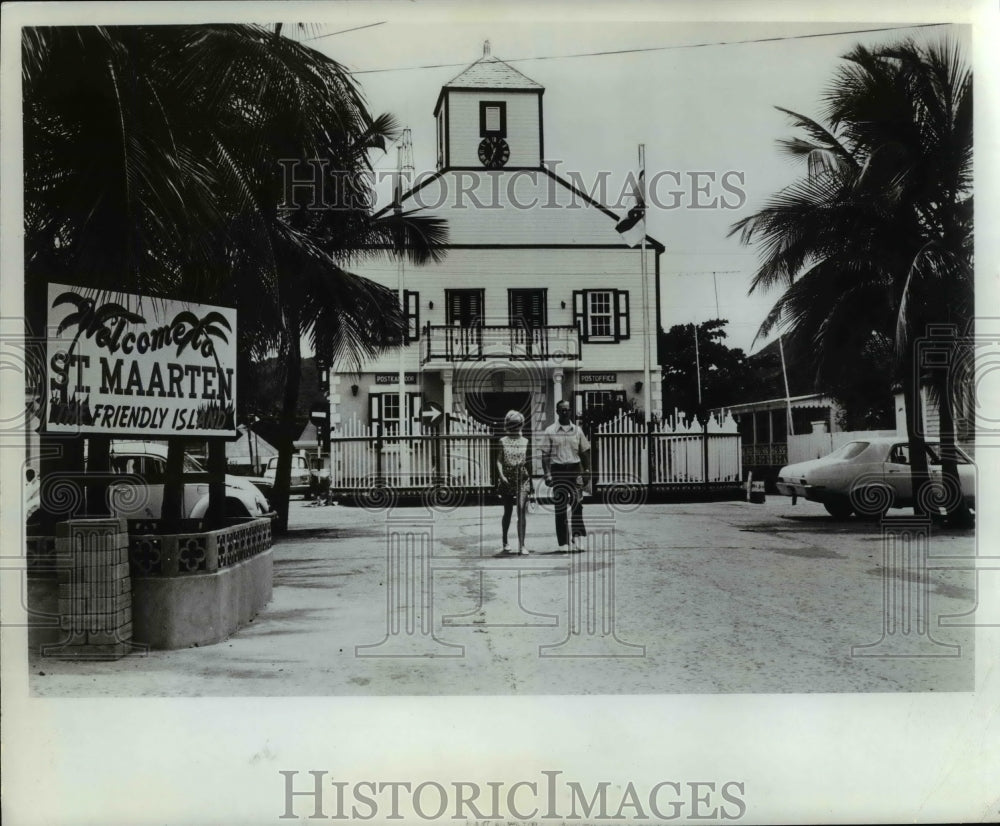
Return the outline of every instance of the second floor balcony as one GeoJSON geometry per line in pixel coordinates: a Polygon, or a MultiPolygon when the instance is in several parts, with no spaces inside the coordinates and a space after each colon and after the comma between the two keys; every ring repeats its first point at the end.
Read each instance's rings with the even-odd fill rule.
{"type": "Polygon", "coordinates": [[[452,326],[427,324],[423,329],[424,338],[423,363],[436,361],[451,362],[483,361],[493,359],[564,362],[580,360],[580,336],[578,328],[572,325],[531,326],[527,325],[484,325],[452,326]]]}

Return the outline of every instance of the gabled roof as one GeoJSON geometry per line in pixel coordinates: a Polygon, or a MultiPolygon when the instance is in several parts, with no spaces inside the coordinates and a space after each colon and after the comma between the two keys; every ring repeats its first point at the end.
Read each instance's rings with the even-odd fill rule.
{"type": "Polygon", "coordinates": [[[434,108],[434,116],[437,116],[446,92],[450,90],[503,90],[535,92],[540,95],[544,93],[544,87],[505,62],[490,55],[487,44],[484,48],[484,56],[470,65],[442,87],[434,108]]]}
{"type": "Polygon", "coordinates": [[[542,90],[542,86],[505,62],[490,55],[486,55],[468,67],[450,81],[444,85],[443,89],[511,89],[542,90]]]}
{"type": "MultiPolygon", "coordinates": [[[[544,166],[538,169],[496,170],[442,170],[423,180],[401,196],[401,209],[447,219],[449,234],[449,247],[530,246],[542,247],[591,246],[628,248],[617,229],[618,215],[544,166]]],[[[647,244],[658,253],[664,252],[664,245],[647,235],[647,244]]],[[[376,217],[383,215],[396,207],[390,203],[376,213],[376,217]]]]}

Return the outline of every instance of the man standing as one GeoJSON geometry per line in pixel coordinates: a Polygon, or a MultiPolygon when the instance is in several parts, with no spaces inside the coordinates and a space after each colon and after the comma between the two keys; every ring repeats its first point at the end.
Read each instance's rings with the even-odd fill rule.
{"type": "Polygon", "coordinates": [[[568,401],[562,400],[556,404],[557,421],[544,430],[541,440],[541,459],[546,483],[553,491],[557,540],[561,552],[571,551],[578,552],[585,550],[582,539],[587,535],[582,512],[582,491],[585,477],[590,475],[590,444],[582,429],[571,421],[571,409],[568,401]],[[572,516],[571,534],[567,529],[567,504],[571,506],[572,516]]]}

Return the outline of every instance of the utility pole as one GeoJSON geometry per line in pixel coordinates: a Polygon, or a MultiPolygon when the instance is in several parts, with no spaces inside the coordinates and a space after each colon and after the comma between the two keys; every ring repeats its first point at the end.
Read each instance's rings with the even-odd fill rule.
{"type": "MultiPolygon", "coordinates": [[[[412,155],[411,133],[410,128],[404,128],[397,149],[397,176],[395,198],[395,209],[398,221],[402,221],[402,198],[404,193],[409,191],[414,169],[412,155]]],[[[404,329],[399,346],[398,371],[398,393],[399,435],[404,436],[404,422],[407,434],[410,429],[405,383],[406,342],[408,335],[408,329],[404,329]]],[[[400,243],[397,252],[397,288],[399,305],[405,317],[407,309],[405,298],[405,237],[400,226],[399,235],[400,243]]],[[[402,442],[399,448],[402,452],[402,442]]]]}
{"type": "Polygon", "coordinates": [[[703,276],[711,274],[713,279],[713,283],[716,312],[716,318],[721,318],[721,314],[718,295],[717,282],[717,275],[741,274],[742,270],[713,270],[711,271],[703,271],[681,272],[678,273],[679,276],[703,276]]]}

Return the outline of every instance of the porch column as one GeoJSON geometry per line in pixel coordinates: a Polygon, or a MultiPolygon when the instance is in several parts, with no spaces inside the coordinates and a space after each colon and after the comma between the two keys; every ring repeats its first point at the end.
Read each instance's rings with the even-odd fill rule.
{"type": "Polygon", "coordinates": [[[453,382],[454,374],[452,368],[448,368],[441,371],[441,375],[443,383],[443,406],[445,414],[449,416],[453,414],[453,382]]]}
{"type": "Polygon", "coordinates": [[[564,374],[562,369],[555,369],[552,376],[553,386],[553,410],[559,402],[563,400],[563,386],[562,388],[564,374]]]}

